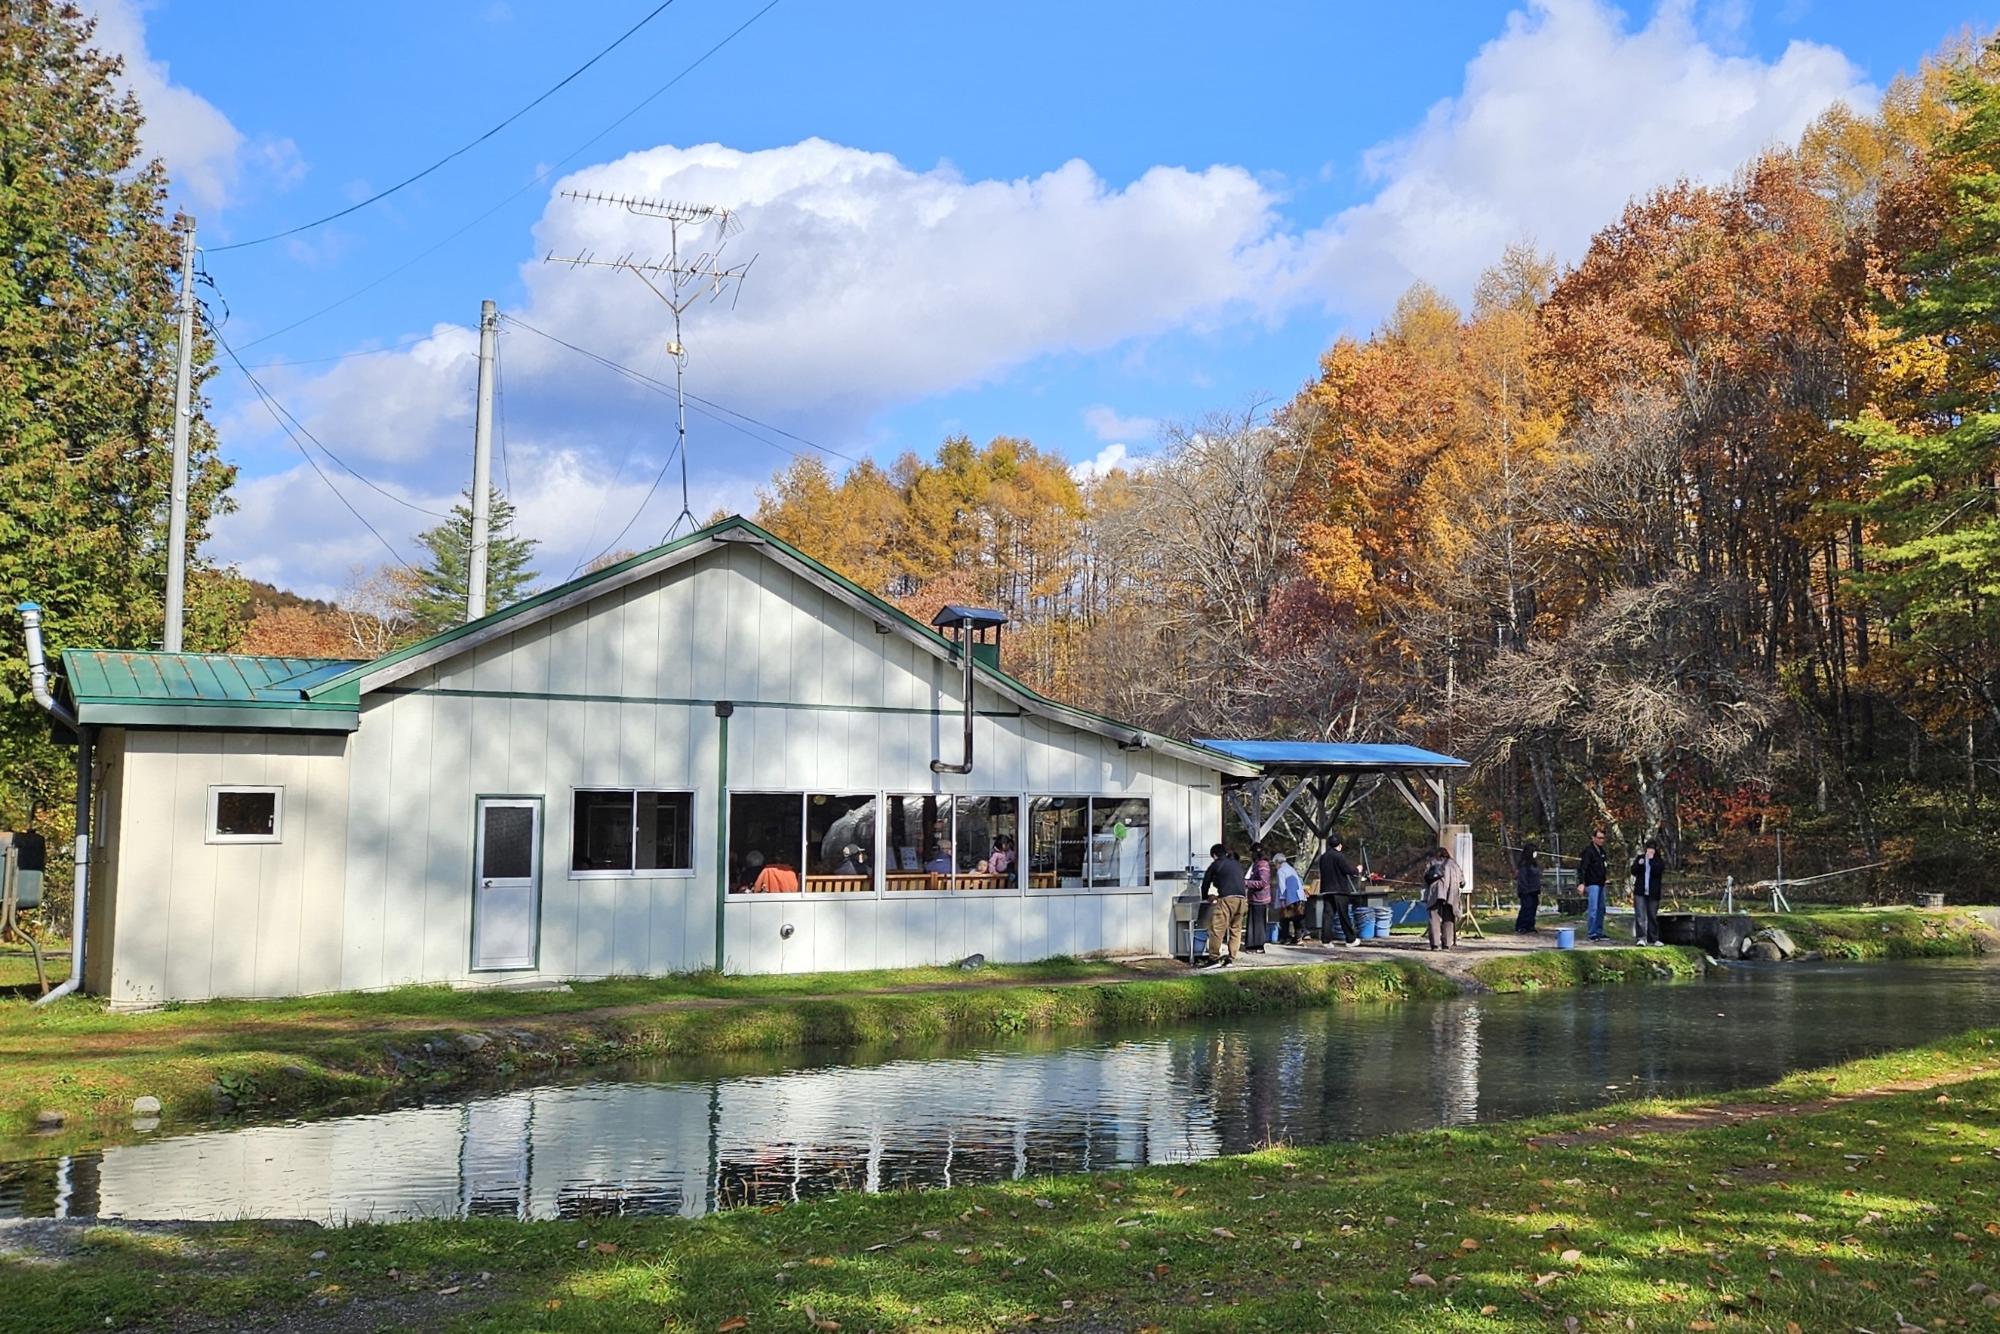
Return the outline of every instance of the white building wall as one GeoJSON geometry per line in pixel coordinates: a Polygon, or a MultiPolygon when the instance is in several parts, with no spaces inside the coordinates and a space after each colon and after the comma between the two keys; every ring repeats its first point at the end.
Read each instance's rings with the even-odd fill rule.
{"type": "MultiPolygon", "coordinates": [[[[752,548],[731,546],[537,623],[363,697],[361,728],[350,736],[133,732],[126,747],[114,1000],[135,1004],[223,995],[277,995],[489,977],[471,972],[474,809],[479,795],[541,797],[543,814],[538,968],[505,979],[668,974],[715,963],[719,700],[731,700],[728,788],[862,793],[1129,794],[1151,798],[1153,869],[1175,872],[1217,836],[1221,811],[1213,772],[1028,716],[1000,695],[979,691],[972,775],[933,775],[930,760],[958,758],[960,672],[752,548]],[[633,878],[571,878],[572,791],[581,786],[693,792],[693,873],[633,878]],[[203,842],[208,784],[285,782],[285,842],[220,848],[203,842]]],[[[727,904],[725,969],[744,972],[862,969],[946,962],[977,952],[999,962],[1077,953],[1165,951],[1175,882],[1157,881],[1129,892],[1084,891],[1003,897],[922,895],[763,896],[727,904]]]]}
{"type": "Polygon", "coordinates": [[[348,737],[297,733],[250,733],[126,730],[108,780],[117,783],[116,822],[99,856],[115,865],[109,1000],[120,1005],[152,1005],[171,999],[302,994],[337,989],[343,930],[340,892],[348,835],[348,737]],[[206,840],[208,788],[235,784],[284,786],[281,843],[213,845],[206,840]]]}

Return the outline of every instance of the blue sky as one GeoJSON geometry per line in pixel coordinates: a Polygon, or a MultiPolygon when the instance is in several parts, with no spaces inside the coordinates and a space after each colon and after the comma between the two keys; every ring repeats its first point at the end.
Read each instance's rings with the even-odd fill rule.
{"type": "MultiPolygon", "coordinates": [[[[662,308],[627,275],[540,265],[548,249],[661,250],[658,225],[553,198],[563,186],[674,195],[737,208],[745,227],[727,253],[757,261],[736,308],[697,308],[688,327],[691,391],[853,457],[929,450],[947,433],[1024,435],[1083,466],[1146,453],[1161,422],[1289,395],[1340,332],[1365,332],[1415,277],[1461,296],[1504,243],[1525,236],[1571,260],[1628,196],[1683,174],[1716,180],[1838,99],[1863,103],[1953,32],[1994,18],[1968,3],[1803,0],[1613,7],[1591,0],[1431,5],[1102,3],[987,6],[782,0],[677,85],[589,142],[760,9],[766,0],[678,0],[617,51],[512,126],[393,198],[290,240],[223,250],[349,204],[462,144],[561,76],[650,9],[655,0],[563,7],[518,0],[328,6],[99,0],[105,44],[123,52],[180,200],[200,217],[205,264],[229,313],[224,334],[288,410],[402,506],[319,461],[399,553],[470,473],[473,322],[484,297],[520,321],[504,331],[506,482],[555,579],[629,527],[621,548],[655,541],[681,508],[676,473],[640,508],[671,443],[671,403],[527,331],[531,325],[655,375],[669,374],[662,308]]],[[[227,363],[210,385],[211,413],[244,480],[210,551],[253,574],[325,596],[389,553],[330,495],[227,363]]],[[[690,426],[693,509],[742,508],[795,441],[695,417],[690,426]]]]}

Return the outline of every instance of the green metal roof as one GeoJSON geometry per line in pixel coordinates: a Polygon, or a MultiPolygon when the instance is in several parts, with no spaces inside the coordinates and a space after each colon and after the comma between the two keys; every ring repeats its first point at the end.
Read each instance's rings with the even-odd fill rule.
{"type": "Polygon", "coordinates": [[[310,698],[305,688],[330,673],[336,675],[355,665],[347,660],[240,655],[71,649],[61,654],[66,687],[82,724],[225,729],[351,731],[358,727],[358,697],[351,691],[310,698]]]}

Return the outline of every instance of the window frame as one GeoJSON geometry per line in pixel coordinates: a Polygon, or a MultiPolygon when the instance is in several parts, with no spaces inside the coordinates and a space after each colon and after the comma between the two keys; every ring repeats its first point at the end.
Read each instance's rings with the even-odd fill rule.
{"type": "Polygon", "coordinates": [[[208,785],[206,802],[205,843],[213,845],[270,845],[282,843],[284,830],[285,786],[281,784],[222,783],[208,785]],[[219,800],[222,793],[269,793],[273,798],[272,831],[268,834],[224,834],[218,829],[219,800]]]}
{"type": "MultiPolygon", "coordinates": [[[[878,893],[898,901],[943,901],[953,899],[1022,897],[1026,881],[1025,862],[1017,855],[1015,863],[1015,881],[1013,886],[976,889],[955,888],[888,890],[886,860],[887,819],[878,820],[878,843],[882,849],[879,856],[878,893]]],[[[958,842],[957,823],[958,803],[959,799],[1009,799],[1016,802],[1016,825],[1025,829],[1027,803],[1033,798],[1019,791],[949,791],[921,792],[894,790],[880,794],[885,814],[888,799],[932,796],[948,803],[951,814],[951,842],[955,850],[958,842]]]]}
{"type": "Polygon", "coordinates": [[[1152,863],[1155,850],[1152,840],[1153,793],[1124,793],[1030,792],[1024,798],[1022,825],[1032,840],[1032,803],[1037,797],[1063,799],[1082,798],[1085,802],[1085,841],[1084,879],[1089,882],[1089,843],[1096,805],[1100,800],[1113,803],[1144,801],[1148,807],[1148,883],[1141,885],[1097,885],[1038,887],[1029,884],[1023,892],[1030,897],[1142,894],[1152,894],[1152,863]]]}
{"type": "Polygon", "coordinates": [[[627,787],[612,785],[579,785],[571,788],[567,823],[570,835],[566,871],[568,880],[694,879],[698,873],[695,828],[698,789],[684,787],[627,787]],[[632,814],[631,825],[631,869],[579,869],[575,867],[577,797],[587,793],[621,793],[630,798],[632,814]],[[636,799],[641,793],[687,797],[688,804],[688,868],[638,868],[636,855],[637,821],[636,799]]]}
{"type": "MultiPolygon", "coordinates": [[[[1151,864],[1157,850],[1152,841],[1155,798],[1152,792],[1116,793],[1038,792],[1022,789],[924,792],[886,789],[840,791],[761,786],[727,787],[725,808],[730,811],[717,835],[727,858],[733,831],[733,799],[739,796],[794,797],[799,801],[801,837],[796,853],[801,883],[799,892],[778,895],[738,892],[732,884],[725,889],[725,903],[746,904],[769,901],[860,902],[938,902],[957,899],[1045,897],[1130,894],[1149,895],[1153,892],[1151,864]],[[888,889],[888,803],[891,798],[934,796],[950,803],[952,840],[956,848],[958,801],[963,798],[1007,799],[1016,802],[1017,852],[1013,885],[981,889],[888,889]],[[1085,831],[1089,831],[1097,802],[1145,801],[1148,807],[1148,876],[1145,884],[1035,887],[1030,884],[1029,854],[1017,845],[1031,840],[1032,802],[1047,797],[1085,800],[1085,831]],[[806,891],[809,833],[809,799],[814,795],[870,797],[877,803],[873,853],[873,885],[868,891],[806,891]]],[[[626,878],[626,872],[572,873],[572,878],[626,878]]],[[[583,791],[619,791],[625,789],[587,788],[583,791]]]]}

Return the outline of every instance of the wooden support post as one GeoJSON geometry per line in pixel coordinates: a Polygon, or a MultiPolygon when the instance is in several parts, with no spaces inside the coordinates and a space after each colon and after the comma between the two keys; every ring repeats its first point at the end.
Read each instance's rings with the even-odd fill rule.
{"type": "Polygon", "coordinates": [[[1425,801],[1420,798],[1401,774],[1392,773],[1387,775],[1387,780],[1393,788],[1406,802],[1433,833],[1440,833],[1440,823],[1425,801]]]}

